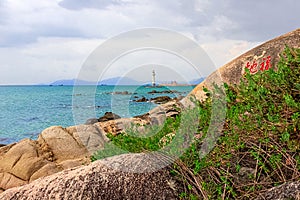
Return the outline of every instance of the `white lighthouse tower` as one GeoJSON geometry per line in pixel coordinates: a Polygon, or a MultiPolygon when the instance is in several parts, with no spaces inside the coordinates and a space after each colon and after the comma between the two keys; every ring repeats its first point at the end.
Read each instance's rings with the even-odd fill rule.
{"type": "Polygon", "coordinates": [[[154,69],[152,72],[152,86],[155,87],[156,86],[155,77],[156,74],[154,69]]]}

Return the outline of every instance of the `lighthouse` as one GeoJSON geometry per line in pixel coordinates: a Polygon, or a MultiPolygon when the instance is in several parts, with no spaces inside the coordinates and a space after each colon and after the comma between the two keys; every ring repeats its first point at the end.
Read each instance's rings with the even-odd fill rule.
{"type": "Polygon", "coordinates": [[[155,87],[156,85],[155,80],[155,76],[156,74],[154,69],[152,72],[152,86],[155,87]]]}

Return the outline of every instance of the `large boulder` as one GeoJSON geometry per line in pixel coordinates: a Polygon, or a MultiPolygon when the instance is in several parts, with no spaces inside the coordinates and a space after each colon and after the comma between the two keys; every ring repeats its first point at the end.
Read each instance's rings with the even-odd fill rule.
{"type": "Polygon", "coordinates": [[[90,163],[90,156],[97,150],[103,148],[105,143],[109,141],[102,130],[98,126],[86,125],[81,125],[65,128],[58,126],[51,127],[46,129],[41,133],[36,141],[28,139],[23,140],[17,143],[5,146],[0,148],[0,185],[1,191],[14,187],[26,184],[39,178],[53,174],[66,169],[90,163]]]}
{"type": "Polygon", "coordinates": [[[128,154],[125,159],[118,156],[108,158],[104,161],[98,161],[94,162],[88,166],[79,167],[71,169],[42,178],[24,186],[10,189],[1,194],[0,195],[0,199],[8,199],[12,200],[16,199],[20,200],[24,199],[36,199],[40,200],[45,199],[101,199],[177,199],[179,194],[180,186],[173,178],[166,169],[162,169],[152,172],[140,173],[126,172],[121,170],[125,166],[134,166],[139,163],[143,164],[131,169],[139,170],[143,169],[148,172],[147,158],[146,160],[143,154],[128,154]]]}
{"type": "Polygon", "coordinates": [[[63,160],[77,159],[78,157],[87,156],[88,152],[84,145],[73,136],[67,129],[60,127],[52,127],[45,129],[39,136],[37,141],[41,147],[49,149],[52,153],[53,155],[53,159],[58,162],[65,161],[63,160]]]}
{"type": "Polygon", "coordinates": [[[280,54],[284,49],[287,46],[296,48],[300,48],[300,29],[298,29],[273,39],[262,44],[252,49],[231,61],[220,68],[207,77],[205,80],[195,87],[191,93],[181,101],[185,107],[194,105],[190,99],[192,96],[201,101],[206,99],[206,92],[203,91],[203,88],[213,89],[213,83],[220,84],[224,83],[231,84],[238,84],[245,72],[245,68],[255,63],[258,65],[250,71],[254,72],[256,71],[260,71],[260,64],[266,63],[269,56],[270,62],[270,67],[274,68],[278,62],[280,58],[280,54]]]}

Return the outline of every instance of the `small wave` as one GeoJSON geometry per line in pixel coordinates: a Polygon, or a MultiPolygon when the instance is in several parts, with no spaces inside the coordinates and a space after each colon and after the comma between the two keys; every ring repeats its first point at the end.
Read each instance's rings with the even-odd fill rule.
{"type": "Polygon", "coordinates": [[[39,120],[39,118],[37,117],[30,117],[32,118],[22,119],[23,121],[28,122],[39,120]]]}

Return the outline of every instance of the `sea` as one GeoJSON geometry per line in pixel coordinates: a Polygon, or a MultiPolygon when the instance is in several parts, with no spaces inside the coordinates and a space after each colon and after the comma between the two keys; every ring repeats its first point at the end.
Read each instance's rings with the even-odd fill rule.
{"type": "Polygon", "coordinates": [[[165,87],[129,86],[108,86],[104,85],[94,86],[50,86],[0,86],[0,144],[10,144],[21,140],[25,138],[36,139],[40,132],[50,126],[59,126],[66,127],[85,123],[87,119],[94,118],[98,118],[102,116],[107,112],[113,112],[124,118],[144,114],[158,105],[152,102],[136,102],[134,101],[143,97],[148,99],[160,96],[168,96],[172,98],[186,96],[193,88],[193,86],[171,86],[165,87]],[[151,92],[155,89],[156,93],[151,92]]]}

